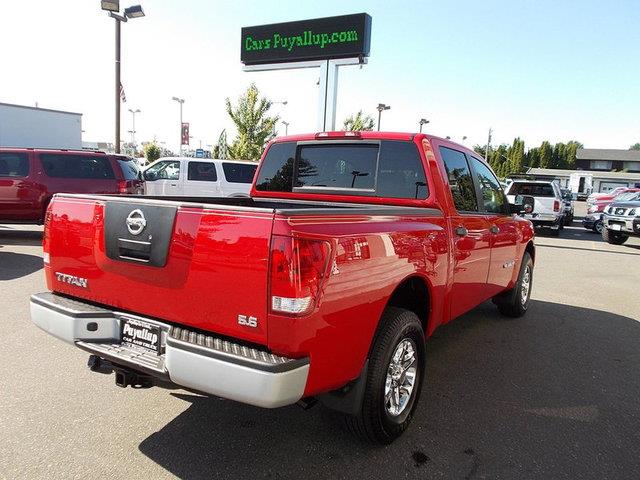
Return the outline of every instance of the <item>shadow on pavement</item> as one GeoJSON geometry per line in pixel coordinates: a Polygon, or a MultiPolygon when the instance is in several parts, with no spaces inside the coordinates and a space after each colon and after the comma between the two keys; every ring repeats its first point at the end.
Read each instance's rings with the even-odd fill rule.
{"type": "Polygon", "coordinates": [[[435,332],[429,341],[427,381],[414,422],[404,436],[388,447],[374,447],[362,444],[343,431],[335,414],[319,405],[306,412],[297,407],[264,410],[224,400],[189,394],[174,394],[190,404],[182,414],[140,444],[141,452],[179,478],[466,478],[640,478],[640,352],[640,322],[630,318],[591,309],[534,301],[527,316],[519,320],[504,319],[489,302],[435,332]]]}
{"type": "Polygon", "coordinates": [[[42,257],[34,255],[10,252],[0,250],[0,281],[17,279],[30,274],[43,268],[43,261],[42,257]]]}
{"type": "Polygon", "coordinates": [[[36,230],[4,230],[7,226],[3,226],[3,229],[0,229],[0,246],[5,245],[42,246],[42,238],[43,232],[36,230]]]}

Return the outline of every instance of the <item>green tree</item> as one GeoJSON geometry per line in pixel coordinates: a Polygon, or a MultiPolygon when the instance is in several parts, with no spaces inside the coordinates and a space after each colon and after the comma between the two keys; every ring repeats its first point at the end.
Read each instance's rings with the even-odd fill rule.
{"type": "Polygon", "coordinates": [[[477,153],[483,158],[485,157],[486,145],[474,145],[473,148],[473,150],[477,153]]]}
{"type": "Polygon", "coordinates": [[[227,97],[226,101],[226,110],[234,123],[238,132],[236,137],[229,148],[229,156],[234,159],[240,159],[259,160],[266,143],[276,135],[275,126],[280,117],[276,116],[269,117],[268,112],[272,104],[268,99],[261,97],[258,89],[255,84],[251,84],[245,93],[239,97],[235,107],[227,97]]]}
{"type": "Polygon", "coordinates": [[[374,119],[371,115],[365,114],[360,110],[354,115],[352,115],[345,119],[343,123],[343,131],[369,131],[373,130],[374,126],[374,119]]]}
{"type": "Polygon", "coordinates": [[[553,149],[548,141],[543,141],[540,147],[540,168],[551,168],[552,157],[553,153],[553,149]]]}
{"type": "Polygon", "coordinates": [[[540,150],[538,147],[534,147],[529,149],[525,157],[525,161],[526,165],[532,168],[538,168],[540,165],[540,150]]]}
{"type": "Polygon", "coordinates": [[[567,143],[565,151],[566,161],[566,168],[571,169],[576,169],[576,159],[577,149],[583,148],[583,145],[579,142],[571,140],[567,143]]]}
{"type": "Polygon", "coordinates": [[[560,142],[554,145],[552,153],[551,168],[556,169],[562,169],[566,168],[565,144],[560,142]]]}
{"type": "Polygon", "coordinates": [[[146,163],[149,164],[155,161],[161,157],[162,153],[161,149],[157,144],[153,143],[147,143],[144,147],[144,155],[146,159],[146,163]]]}
{"type": "Polygon", "coordinates": [[[640,143],[635,143],[635,144],[630,146],[629,149],[630,150],[640,150],[640,143]]]}
{"type": "Polygon", "coordinates": [[[524,151],[525,145],[523,140],[519,138],[514,139],[512,146],[508,149],[507,158],[509,159],[507,168],[508,168],[507,174],[514,173],[522,173],[524,169],[524,163],[525,155],[524,151]]]}

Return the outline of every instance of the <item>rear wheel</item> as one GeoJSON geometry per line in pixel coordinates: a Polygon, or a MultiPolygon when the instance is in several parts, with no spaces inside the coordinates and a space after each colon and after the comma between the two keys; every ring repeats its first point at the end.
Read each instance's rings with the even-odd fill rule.
{"type": "Polygon", "coordinates": [[[389,444],[403,433],[408,427],[412,419],[421,391],[425,368],[425,345],[424,334],[420,320],[412,311],[389,306],[385,311],[370,354],[363,401],[359,413],[346,416],[346,424],[353,433],[364,439],[376,444],[389,444]]]}
{"type": "Polygon", "coordinates": [[[497,306],[500,312],[504,315],[515,318],[523,316],[526,312],[528,308],[530,300],[533,281],[533,261],[529,253],[526,251],[523,257],[517,282],[513,289],[498,296],[494,297],[493,301],[497,306]]]}
{"type": "Polygon", "coordinates": [[[609,244],[620,245],[624,243],[629,239],[628,235],[625,235],[618,232],[615,232],[603,226],[602,233],[601,231],[603,240],[609,243],[609,244]]]}

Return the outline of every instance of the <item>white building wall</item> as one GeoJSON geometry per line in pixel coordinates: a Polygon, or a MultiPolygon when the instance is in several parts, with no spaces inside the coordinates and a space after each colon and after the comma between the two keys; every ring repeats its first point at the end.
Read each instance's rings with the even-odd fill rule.
{"type": "Polygon", "coordinates": [[[82,127],[81,123],[82,115],[77,113],[55,111],[15,105],[0,104],[0,146],[5,147],[70,149],[82,149],[82,127]]]}

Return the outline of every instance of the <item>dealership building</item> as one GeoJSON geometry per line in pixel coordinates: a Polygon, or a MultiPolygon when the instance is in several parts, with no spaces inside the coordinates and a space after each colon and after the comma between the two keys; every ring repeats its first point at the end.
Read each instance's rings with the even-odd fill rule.
{"type": "Polygon", "coordinates": [[[589,178],[592,192],[607,192],[621,186],[628,187],[640,187],[640,150],[604,149],[578,149],[576,155],[576,170],[530,168],[526,173],[542,180],[555,180],[563,187],[570,188],[570,178],[577,175],[589,178]]]}

